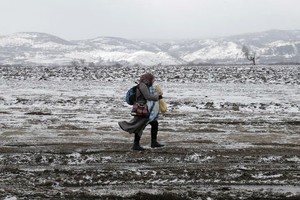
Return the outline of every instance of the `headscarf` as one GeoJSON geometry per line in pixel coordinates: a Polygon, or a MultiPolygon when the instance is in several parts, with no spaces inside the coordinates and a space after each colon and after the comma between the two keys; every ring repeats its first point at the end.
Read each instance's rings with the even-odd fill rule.
{"type": "Polygon", "coordinates": [[[149,87],[153,86],[152,85],[152,81],[154,80],[154,75],[153,75],[150,73],[145,73],[147,74],[143,74],[140,78],[140,83],[144,83],[149,87]]]}

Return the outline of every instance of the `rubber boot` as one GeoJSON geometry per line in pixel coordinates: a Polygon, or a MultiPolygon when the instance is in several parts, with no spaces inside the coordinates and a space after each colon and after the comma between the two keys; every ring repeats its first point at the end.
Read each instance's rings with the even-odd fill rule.
{"type": "Polygon", "coordinates": [[[152,123],[151,126],[151,148],[155,148],[162,147],[165,146],[157,142],[158,126],[158,122],[156,121],[152,123]]]}
{"type": "Polygon", "coordinates": [[[157,148],[165,146],[161,144],[156,141],[151,141],[151,148],[157,148]]]}
{"type": "Polygon", "coordinates": [[[137,134],[135,134],[133,148],[132,146],[132,150],[140,151],[144,151],[145,149],[144,148],[140,146],[140,139],[141,137],[137,134]]]}

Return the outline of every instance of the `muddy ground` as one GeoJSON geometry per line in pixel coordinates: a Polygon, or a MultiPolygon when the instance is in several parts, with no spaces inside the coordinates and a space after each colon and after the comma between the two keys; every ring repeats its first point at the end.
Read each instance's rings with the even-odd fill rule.
{"type": "Polygon", "coordinates": [[[236,78],[229,76],[233,67],[208,67],[170,68],[168,74],[164,75],[166,68],[155,69],[158,78],[157,82],[162,86],[169,111],[160,117],[160,126],[159,139],[166,147],[155,149],[150,148],[150,128],[146,128],[141,143],[147,150],[143,152],[131,151],[133,136],[119,129],[117,121],[130,119],[130,107],[124,103],[124,93],[132,84],[137,75],[150,69],[133,68],[130,76],[126,67],[118,71],[113,68],[97,75],[90,73],[98,69],[81,68],[77,69],[62,68],[23,68],[19,70],[15,67],[10,68],[1,66],[0,71],[0,199],[120,199],[241,199],[300,199],[300,95],[298,78],[300,74],[298,66],[287,66],[285,70],[277,66],[251,67],[235,66],[236,78]],[[192,76],[191,74],[201,74],[202,76],[192,76]],[[127,80],[121,79],[123,73],[127,80]],[[177,74],[171,73],[173,69],[177,74]]]}

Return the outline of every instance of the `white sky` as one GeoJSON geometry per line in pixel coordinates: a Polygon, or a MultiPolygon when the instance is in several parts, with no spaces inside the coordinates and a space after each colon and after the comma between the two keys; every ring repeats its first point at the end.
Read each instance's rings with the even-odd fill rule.
{"type": "Polygon", "coordinates": [[[52,34],[68,40],[94,38],[100,36],[110,36],[121,37],[131,39],[177,39],[206,38],[253,32],[264,31],[272,29],[292,30],[296,29],[300,29],[300,0],[0,0],[0,35],[5,35],[17,32],[42,32],[52,34]]]}

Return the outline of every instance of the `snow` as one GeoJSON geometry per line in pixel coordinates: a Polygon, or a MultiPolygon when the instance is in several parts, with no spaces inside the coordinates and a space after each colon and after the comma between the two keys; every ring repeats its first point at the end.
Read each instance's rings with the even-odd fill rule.
{"type": "Polygon", "coordinates": [[[289,41],[277,40],[279,41],[275,41],[271,43],[269,43],[270,48],[271,47],[275,47],[290,46],[294,46],[296,44],[300,44],[300,41],[295,42],[289,41]]]}
{"type": "Polygon", "coordinates": [[[13,196],[8,196],[3,199],[5,200],[17,200],[17,197],[13,196]]]}
{"type": "Polygon", "coordinates": [[[2,39],[0,36],[0,46],[5,47],[21,46],[26,45],[31,45],[33,44],[32,40],[24,38],[6,37],[8,38],[2,39]]]}
{"type": "Polygon", "coordinates": [[[81,59],[88,60],[92,62],[98,62],[102,60],[104,61],[111,62],[115,61],[118,62],[124,61],[133,64],[154,65],[159,64],[168,65],[172,65],[179,64],[179,62],[178,61],[167,54],[162,52],[156,53],[146,51],[128,52],[120,52],[112,51],[114,52],[106,51],[102,51],[96,50],[94,51],[89,51],[91,52],[86,51],[76,52],[69,53],[65,55],[67,58],[74,59],[81,59]]]}
{"type": "Polygon", "coordinates": [[[63,51],[66,50],[73,50],[74,48],[74,46],[72,45],[65,45],[53,42],[43,42],[45,43],[35,44],[34,43],[34,48],[40,48],[46,50],[48,50],[59,49],[63,51]]]}
{"type": "Polygon", "coordinates": [[[296,156],[294,156],[290,158],[287,158],[287,161],[293,162],[300,163],[300,158],[296,156]]]}
{"type": "Polygon", "coordinates": [[[266,39],[267,34],[272,36],[272,33],[263,33],[257,34],[250,38],[247,34],[243,36],[245,38],[234,39],[230,37],[226,38],[207,39],[199,40],[171,41],[154,41],[151,43],[143,41],[129,40],[121,38],[107,37],[75,41],[69,41],[61,39],[55,36],[43,33],[36,33],[18,33],[5,36],[0,36],[0,51],[4,52],[0,60],[0,64],[24,64],[26,63],[35,64],[63,64],[70,63],[75,60],[83,59],[87,62],[92,62],[106,64],[113,62],[128,63],[132,65],[136,64],[145,65],[176,65],[185,64],[190,62],[199,63],[228,63],[232,64],[239,63],[247,63],[248,61],[245,57],[242,51],[242,44],[247,44],[260,55],[259,62],[267,63],[286,62],[299,62],[299,47],[300,41],[296,34],[290,34],[290,39],[276,39],[276,32],[273,40],[266,39]],[[29,54],[23,55],[24,51],[29,54]],[[286,49],[281,47],[290,47],[286,49]],[[255,44],[251,43],[255,40],[255,44]],[[43,56],[35,56],[37,55],[45,55],[43,56]]]}
{"type": "MultiPolygon", "coordinates": [[[[115,105],[125,105],[117,112],[121,112],[123,117],[128,118],[126,112],[129,108],[123,101],[126,90],[131,86],[134,81],[125,81],[117,78],[119,74],[125,76],[122,70],[111,69],[110,74],[116,79],[112,82],[106,82],[104,76],[97,80],[88,80],[84,77],[72,80],[72,75],[68,75],[66,80],[63,80],[63,67],[53,80],[43,81],[27,79],[17,81],[1,79],[0,106],[0,111],[12,114],[2,116],[1,123],[10,128],[17,129],[27,124],[29,128],[23,136],[19,135],[20,138],[30,138],[30,135],[43,136],[54,136],[65,135],[67,130],[91,130],[90,137],[107,141],[114,140],[126,141],[127,138],[123,135],[109,134],[119,129],[116,124],[119,118],[107,118],[111,111],[116,112],[115,105]],[[23,114],[32,112],[48,113],[51,115],[36,116],[23,114]],[[106,134],[99,135],[94,133],[99,128],[106,129],[106,134]],[[33,124],[29,123],[35,120],[45,121],[44,125],[33,124]],[[17,116],[13,120],[10,116],[17,116]]],[[[273,124],[299,120],[299,85],[280,84],[240,83],[194,82],[199,79],[189,79],[188,83],[168,82],[163,81],[166,74],[161,72],[162,77],[157,77],[157,83],[163,88],[169,112],[175,115],[187,115],[187,118],[179,118],[173,120],[165,119],[174,131],[179,133],[183,126],[192,126],[193,122],[188,120],[199,121],[208,120],[212,122],[233,123],[237,121],[251,127],[247,132],[248,138],[260,133],[263,137],[274,129],[268,128],[266,134],[257,129],[251,129],[253,123],[269,123],[273,124]],[[209,118],[205,119],[207,114],[209,118]]],[[[196,133],[201,131],[202,139],[213,141],[217,144],[231,148],[243,146],[251,146],[251,142],[240,143],[233,138],[225,140],[231,131],[219,126],[208,125],[199,125],[189,131],[196,133]],[[210,131],[217,131],[218,134],[211,134],[210,131]]],[[[281,143],[289,143],[295,140],[293,135],[288,134],[274,137],[274,142],[281,143]]],[[[197,134],[188,135],[191,140],[198,138],[197,134]]],[[[262,158],[261,162],[267,162],[269,158],[262,158]]],[[[183,76],[184,69],[179,75],[183,76]]],[[[79,72],[72,72],[79,76],[79,72]]],[[[289,130],[293,133],[298,130],[289,130]]],[[[2,130],[2,134],[7,131],[2,130]]],[[[175,137],[175,141],[179,139],[175,137]]]]}
{"type": "Polygon", "coordinates": [[[272,156],[265,158],[261,158],[260,161],[263,162],[268,162],[280,160],[282,159],[282,156],[272,156]]]}
{"type": "Polygon", "coordinates": [[[260,173],[258,174],[252,175],[253,178],[258,179],[266,179],[275,178],[279,178],[283,176],[283,174],[277,174],[271,175],[260,173]]]}
{"type": "MultiPolygon", "coordinates": [[[[138,192],[162,193],[161,188],[180,188],[184,185],[197,191],[205,188],[209,191],[218,191],[225,185],[229,187],[231,194],[239,191],[232,190],[241,184],[253,185],[255,192],[265,188],[286,194],[286,191],[296,191],[300,187],[284,188],[298,181],[299,177],[295,172],[300,162],[299,155],[288,152],[297,152],[300,143],[299,128],[300,98],[298,76],[299,70],[298,66],[187,66],[130,67],[126,66],[112,67],[68,67],[64,66],[46,67],[27,67],[1,66],[0,71],[0,142],[5,151],[16,151],[0,155],[1,166],[18,165],[22,173],[17,177],[27,177],[42,188],[46,183],[55,193],[67,188],[63,185],[75,185],[66,189],[73,190],[87,188],[89,194],[129,196],[138,192]],[[156,74],[156,84],[160,86],[164,92],[164,98],[168,105],[168,112],[159,118],[160,132],[159,139],[167,146],[157,150],[149,147],[149,126],[145,131],[141,142],[148,150],[144,153],[131,152],[132,135],[124,132],[117,125],[118,121],[131,119],[130,108],[124,101],[125,93],[145,70],[156,74]],[[135,186],[129,189],[118,188],[122,184],[126,186],[135,186]],[[147,185],[149,188],[139,188],[138,185],[147,185]],[[207,185],[218,187],[212,190],[207,185]],[[262,81],[261,76],[265,76],[266,82],[262,81]],[[276,188],[275,184],[283,184],[276,188]],[[50,171],[57,170],[57,174],[50,171]]],[[[11,169],[1,174],[6,177],[5,181],[15,178],[11,169]]],[[[251,187],[241,191],[252,191],[251,187]]],[[[7,194],[6,198],[15,198],[7,194]]]]}
{"type": "Polygon", "coordinates": [[[215,157],[209,156],[201,156],[200,154],[196,153],[192,154],[194,155],[190,155],[185,158],[186,161],[191,162],[198,162],[196,163],[206,162],[210,160],[215,159],[215,157]]]}
{"type": "Polygon", "coordinates": [[[197,51],[184,56],[181,58],[188,62],[191,62],[195,60],[199,60],[199,59],[205,62],[206,60],[217,59],[227,59],[231,58],[236,59],[245,57],[241,51],[241,46],[240,48],[237,44],[230,42],[228,42],[228,43],[220,45],[218,44],[201,49],[197,51]]]}

